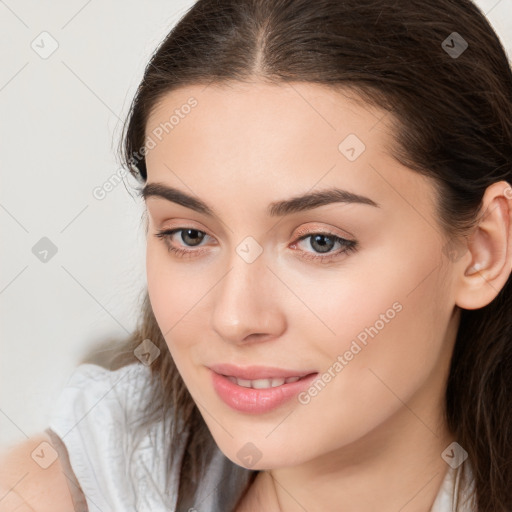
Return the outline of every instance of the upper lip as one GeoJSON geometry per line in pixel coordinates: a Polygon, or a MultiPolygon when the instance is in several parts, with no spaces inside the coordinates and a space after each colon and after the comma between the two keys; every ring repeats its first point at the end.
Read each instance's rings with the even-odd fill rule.
{"type": "Polygon", "coordinates": [[[241,379],[250,380],[278,378],[303,377],[317,372],[309,370],[304,371],[300,370],[286,369],[267,366],[245,366],[245,367],[229,364],[215,364],[208,367],[216,373],[221,375],[230,376],[241,379]]]}

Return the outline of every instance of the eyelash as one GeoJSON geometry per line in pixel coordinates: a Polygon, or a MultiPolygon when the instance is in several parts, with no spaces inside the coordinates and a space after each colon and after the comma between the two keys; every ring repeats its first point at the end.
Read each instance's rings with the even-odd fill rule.
{"type": "MultiPolygon", "coordinates": [[[[344,247],[333,253],[329,253],[325,256],[317,256],[307,253],[301,256],[303,259],[316,261],[322,263],[329,263],[346,254],[353,252],[357,249],[357,242],[353,240],[344,239],[332,233],[326,232],[310,232],[299,237],[293,244],[293,245],[305,239],[318,235],[324,236],[333,239],[335,243],[339,243],[344,247]]],[[[186,258],[198,256],[205,250],[191,250],[181,249],[171,245],[169,241],[175,233],[191,229],[207,235],[204,231],[198,230],[194,228],[182,228],[158,231],[155,236],[162,240],[168,248],[169,252],[174,253],[179,257],[186,258]]]]}

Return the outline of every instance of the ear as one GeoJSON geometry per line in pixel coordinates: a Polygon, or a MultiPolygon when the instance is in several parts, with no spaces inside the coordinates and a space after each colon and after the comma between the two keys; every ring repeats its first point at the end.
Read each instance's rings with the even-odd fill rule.
{"type": "Polygon", "coordinates": [[[468,258],[460,260],[456,278],[456,293],[455,297],[456,305],[464,309],[479,309],[490,303],[498,294],[509,278],[512,270],[512,187],[506,181],[500,181],[489,186],[484,194],[478,223],[468,238],[468,248],[471,258],[468,265],[468,258]]]}

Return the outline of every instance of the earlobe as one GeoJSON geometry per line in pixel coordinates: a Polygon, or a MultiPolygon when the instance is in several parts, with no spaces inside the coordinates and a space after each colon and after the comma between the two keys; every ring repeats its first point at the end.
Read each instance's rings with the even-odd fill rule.
{"type": "Polygon", "coordinates": [[[482,212],[468,242],[468,248],[471,255],[471,260],[469,264],[465,261],[460,262],[461,267],[456,296],[456,304],[463,309],[478,309],[487,305],[496,297],[507,281],[510,276],[512,265],[512,196],[506,193],[511,189],[507,182],[502,181],[493,184],[487,188],[482,201],[482,212]]]}

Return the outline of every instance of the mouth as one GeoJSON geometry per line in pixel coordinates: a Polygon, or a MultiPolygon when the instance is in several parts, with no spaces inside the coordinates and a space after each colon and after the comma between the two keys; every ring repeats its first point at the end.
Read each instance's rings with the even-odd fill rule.
{"type": "Polygon", "coordinates": [[[292,370],[268,367],[238,367],[231,365],[216,365],[210,367],[213,387],[217,394],[223,402],[238,412],[253,413],[265,413],[277,408],[295,396],[301,391],[311,384],[319,372],[311,371],[292,370]]]}

